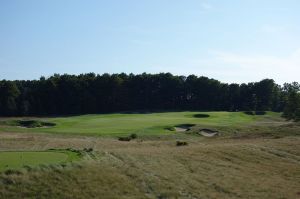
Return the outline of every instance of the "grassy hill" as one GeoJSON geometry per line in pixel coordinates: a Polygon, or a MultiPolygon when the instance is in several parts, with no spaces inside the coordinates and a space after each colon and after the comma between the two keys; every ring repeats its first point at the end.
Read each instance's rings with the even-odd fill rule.
{"type": "Polygon", "coordinates": [[[1,118],[0,131],[0,165],[12,165],[14,156],[7,154],[13,151],[18,153],[39,152],[36,163],[26,167],[15,167],[9,166],[0,171],[0,198],[149,198],[235,198],[272,198],[276,199],[289,198],[294,199],[300,196],[299,188],[300,184],[300,124],[287,121],[281,118],[279,113],[268,112],[264,115],[250,115],[239,112],[171,112],[167,113],[135,114],[109,114],[51,118],[1,118]],[[81,153],[81,158],[74,162],[64,161],[67,156],[60,157],[40,153],[48,153],[50,148],[54,153],[70,148],[81,153]],[[198,133],[204,128],[216,130],[221,134],[214,137],[205,137],[198,133]],[[170,127],[191,124],[190,131],[179,132],[175,131],[170,127]],[[118,136],[126,136],[136,132],[137,138],[130,141],[119,141],[118,136]],[[34,120],[34,127],[21,127],[19,120],[34,120]],[[188,145],[177,146],[177,141],[184,142],[188,145]],[[49,126],[42,126],[43,122],[54,124],[49,126]],[[1,159],[1,154],[6,157],[1,159]],[[203,116],[208,113],[209,117],[203,116]]]}

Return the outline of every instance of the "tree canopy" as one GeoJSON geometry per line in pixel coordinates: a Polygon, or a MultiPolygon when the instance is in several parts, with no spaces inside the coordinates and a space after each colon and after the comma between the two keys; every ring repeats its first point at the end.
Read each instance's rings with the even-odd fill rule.
{"type": "Polygon", "coordinates": [[[0,115],[4,116],[21,115],[55,115],[78,114],[134,111],[162,111],[181,110],[226,111],[248,111],[252,110],[269,111],[285,111],[285,116],[290,119],[294,119],[298,113],[300,108],[299,97],[299,84],[295,82],[291,84],[286,84],[282,87],[274,82],[272,79],[265,79],[259,82],[255,82],[246,84],[227,84],[207,77],[191,75],[186,77],[184,76],[176,76],[169,73],[151,74],[144,73],[139,75],[120,73],[122,74],[107,74],[97,75],[92,73],[77,75],[70,75],[66,74],[62,75],[56,74],[47,78],[42,77],[38,80],[24,80],[8,81],[4,80],[0,81],[0,115]]]}

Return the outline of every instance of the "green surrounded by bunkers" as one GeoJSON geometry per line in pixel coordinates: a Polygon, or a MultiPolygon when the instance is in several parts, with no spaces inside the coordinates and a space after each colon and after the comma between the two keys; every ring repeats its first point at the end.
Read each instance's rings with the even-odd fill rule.
{"type": "MultiPolygon", "coordinates": [[[[148,113],[142,114],[138,113],[126,114],[122,113],[108,114],[99,114],[64,117],[44,118],[30,118],[30,120],[36,120],[40,121],[39,124],[45,123],[52,125],[39,126],[35,128],[28,128],[20,126],[13,118],[3,119],[0,124],[0,132],[23,132],[65,134],[89,135],[104,136],[114,136],[129,135],[133,133],[140,136],[163,135],[173,133],[167,129],[184,124],[193,125],[220,127],[237,127],[241,125],[250,124],[259,121],[264,121],[273,120],[284,121],[280,117],[280,113],[271,112],[267,112],[263,115],[249,114],[242,112],[164,112],[162,113],[148,113]]],[[[20,118],[24,120],[29,118],[20,118]]]]}
{"type": "MultiPolygon", "coordinates": [[[[125,113],[87,115],[66,117],[44,118],[2,118],[0,122],[0,132],[23,133],[46,133],[68,135],[84,135],[118,137],[122,140],[131,140],[131,136],[146,137],[176,134],[183,134],[182,131],[178,132],[175,130],[193,127],[196,129],[201,127],[222,128],[228,127],[232,128],[254,123],[258,121],[277,120],[281,120],[279,113],[269,112],[261,115],[249,114],[242,112],[164,112],[162,113],[137,113],[123,114],[125,113]],[[120,137],[118,136],[129,136],[130,137],[120,137]]],[[[73,151],[59,149],[61,150],[43,151],[4,151],[0,152],[0,171],[11,169],[19,169],[26,166],[32,167],[40,165],[58,164],[72,161],[78,159],[79,154],[73,151]]]]}
{"type": "Polygon", "coordinates": [[[152,198],[292,198],[297,198],[299,184],[299,149],[300,123],[289,121],[281,117],[282,113],[256,111],[246,112],[186,112],[133,113],[94,114],[75,116],[53,117],[20,117],[0,118],[0,198],[152,198]]]}

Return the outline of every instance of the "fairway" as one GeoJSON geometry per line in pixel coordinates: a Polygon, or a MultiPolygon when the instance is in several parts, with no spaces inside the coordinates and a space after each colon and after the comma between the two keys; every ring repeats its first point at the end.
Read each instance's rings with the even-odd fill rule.
{"type": "Polygon", "coordinates": [[[55,126],[43,128],[24,128],[0,124],[0,131],[5,132],[35,132],[44,133],[67,134],[92,135],[103,136],[112,136],[127,135],[135,132],[138,135],[161,135],[175,133],[166,129],[166,128],[184,124],[191,124],[203,126],[226,127],[228,126],[235,127],[245,124],[250,124],[259,121],[277,120],[282,121],[279,113],[267,112],[266,115],[248,115],[242,112],[167,112],[163,113],[133,114],[106,114],[88,115],[67,117],[47,118],[41,119],[44,121],[55,123],[55,126]],[[210,117],[202,118],[198,118],[197,114],[208,114],[210,117]]]}
{"type": "Polygon", "coordinates": [[[36,198],[100,198],[137,198],[235,198],[296,198],[299,194],[297,189],[300,185],[299,176],[299,141],[300,124],[287,121],[280,117],[281,113],[267,112],[263,115],[251,115],[241,112],[166,112],[162,113],[132,114],[100,114],[50,118],[32,117],[0,118],[0,198],[36,198]],[[56,124],[51,126],[33,127],[26,128],[18,125],[23,120],[30,121],[34,124],[51,123],[56,124]],[[217,130],[220,134],[213,137],[205,137],[199,133],[205,129],[217,130]],[[120,142],[120,138],[134,133],[138,134],[134,140],[120,142]],[[191,127],[189,131],[178,132],[171,129],[191,127]],[[178,143],[187,143],[179,147],[178,143]],[[80,159],[74,163],[67,163],[80,159]]]}
{"type": "Polygon", "coordinates": [[[69,161],[74,158],[74,154],[71,154],[71,152],[59,152],[41,151],[35,152],[27,151],[29,152],[23,151],[13,151],[11,152],[0,152],[0,171],[6,170],[9,169],[19,169],[25,166],[29,166],[31,167],[40,165],[55,164],[61,163],[69,161]]]}

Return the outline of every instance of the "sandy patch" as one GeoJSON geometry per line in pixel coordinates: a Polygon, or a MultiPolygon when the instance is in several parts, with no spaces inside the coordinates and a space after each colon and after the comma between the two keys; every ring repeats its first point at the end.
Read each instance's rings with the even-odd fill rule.
{"type": "Polygon", "coordinates": [[[201,129],[199,132],[199,134],[203,135],[201,136],[209,137],[213,137],[219,135],[219,132],[214,130],[206,129],[201,129]]]}
{"type": "Polygon", "coordinates": [[[187,127],[175,127],[175,131],[178,132],[185,132],[189,130],[191,130],[187,127]]]}

